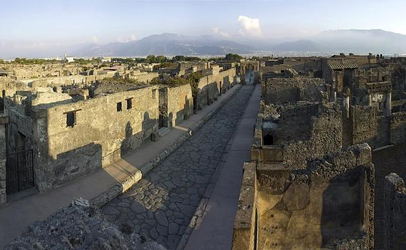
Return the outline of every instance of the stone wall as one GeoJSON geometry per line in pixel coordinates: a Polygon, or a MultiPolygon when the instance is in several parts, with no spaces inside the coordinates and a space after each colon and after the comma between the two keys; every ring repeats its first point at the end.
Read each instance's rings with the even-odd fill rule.
{"type": "Polygon", "coordinates": [[[316,102],[321,100],[320,90],[322,90],[326,87],[324,85],[325,83],[323,79],[313,78],[268,78],[266,82],[263,83],[262,89],[262,93],[263,99],[267,104],[271,103],[276,104],[280,104],[289,102],[306,101],[312,102],[316,102]]]}
{"type": "Polygon", "coordinates": [[[199,109],[203,108],[203,107],[212,103],[216,100],[221,93],[225,93],[231,85],[235,84],[236,74],[236,68],[232,68],[227,70],[212,74],[201,78],[198,83],[198,94],[197,94],[195,106],[199,109]]]}
{"type": "Polygon", "coordinates": [[[36,182],[38,189],[42,191],[60,185],[94,170],[120,159],[121,155],[130,149],[134,149],[140,146],[143,141],[150,138],[151,134],[156,133],[158,126],[159,113],[158,108],[159,96],[157,87],[147,87],[140,89],[112,94],[84,101],[61,105],[47,109],[33,109],[34,126],[34,146],[36,182]],[[67,112],[75,112],[75,123],[73,127],[67,125],[67,112]],[[128,102],[131,102],[131,108],[128,110],[128,102]],[[121,110],[119,111],[119,102],[121,110]]]}
{"type": "Polygon", "coordinates": [[[308,167],[302,170],[296,170],[279,164],[275,165],[266,165],[250,163],[250,167],[244,166],[243,184],[241,188],[238,208],[234,226],[233,249],[318,249],[322,248],[335,249],[373,249],[374,225],[373,219],[374,211],[374,167],[372,163],[371,148],[366,144],[351,147],[344,151],[337,151],[322,158],[309,162],[308,167]]]}
{"type": "Polygon", "coordinates": [[[351,106],[350,114],[350,118],[352,125],[352,144],[363,143],[367,143],[373,147],[378,131],[378,113],[377,109],[373,107],[361,106],[351,106]]]}
{"type": "Polygon", "coordinates": [[[193,113],[193,100],[192,91],[190,85],[183,85],[183,86],[167,88],[167,98],[168,103],[167,108],[168,116],[171,126],[175,126],[192,115],[193,113]]]}
{"type": "Polygon", "coordinates": [[[311,136],[311,127],[312,117],[317,115],[319,106],[318,103],[300,103],[302,104],[287,105],[281,108],[280,114],[280,118],[278,124],[278,129],[276,132],[275,140],[275,144],[281,144],[295,140],[308,140],[311,136]]]}
{"type": "Polygon", "coordinates": [[[390,143],[393,144],[397,144],[402,143],[406,141],[406,112],[400,112],[396,113],[393,113],[391,117],[390,124],[390,143]]]}
{"type": "Polygon", "coordinates": [[[335,106],[331,108],[326,107],[316,116],[312,117],[310,124],[311,124],[310,131],[310,137],[306,140],[298,140],[289,143],[283,144],[283,162],[289,167],[298,169],[306,167],[307,161],[325,155],[341,148],[342,146],[342,112],[335,106]]]}
{"type": "Polygon", "coordinates": [[[159,76],[160,75],[156,72],[151,72],[147,73],[145,72],[144,74],[140,74],[128,75],[128,78],[131,79],[137,80],[139,82],[149,83],[150,81],[159,76]]]}
{"type": "Polygon", "coordinates": [[[384,192],[384,230],[382,230],[384,233],[384,249],[406,249],[406,226],[405,222],[406,218],[406,192],[405,185],[403,179],[396,174],[392,173],[385,177],[384,192]]]}

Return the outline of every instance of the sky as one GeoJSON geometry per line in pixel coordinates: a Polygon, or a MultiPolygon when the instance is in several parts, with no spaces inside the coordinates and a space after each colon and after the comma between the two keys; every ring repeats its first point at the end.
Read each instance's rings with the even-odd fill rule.
{"type": "Polygon", "coordinates": [[[9,47],[26,49],[50,46],[63,46],[67,44],[84,43],[96,43],[123,42],[135,40],[154,34],[169,32],[186,35],[213,35],[226,38],[245,37],[264,39],[296,37],[295,38],[312,36],[326,30],[345,29],[382,29],[399,33],[406,34],[406,16],[403,12],[406,8],[406,1],[402,0],[351,0],[224,0],[220,1],[208,0],[192,0],[186,1],[160,0],[4,0],[0,9],[0,47],[9,47]]]}

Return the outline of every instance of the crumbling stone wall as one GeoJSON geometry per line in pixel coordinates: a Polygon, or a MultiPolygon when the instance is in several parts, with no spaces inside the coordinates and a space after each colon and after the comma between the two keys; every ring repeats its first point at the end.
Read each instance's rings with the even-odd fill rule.
{"type": "Polygon", "coordinates": [[[406,141],[406,112],[397,112],[399,113],[394,113],[391,115],[390,126],[390,143],[395,144],[397,144],[402,143],[406,141]]]}
{"type": "Polygon", "coordinates": [[[297,169],[306,167],[308,160],[316,158],[332,152],[342,147],[342,113],[338,107],[335,106],[331,108],[325,107],[323,111],[316,116],[312,117],[310,124],[312,125],[309,130],[310,137],[306,140],[298,140],[281,145],[283,145],[283,162],[288,166],[292,168],[297,168],[297,169]]]}
{"type": "Polygon", "coordinates": [[[406,226],[405,222],[406,218],[406,192],[405,185],[403,179],[396,174],[392,173],[385,177],[384,192],[384,242],[384,249],[406,249],[406,226]]]}
{"type": "Polygon", "coordinates": [[[354,144],[361,143],[365,142],[372,146],[373,146],[376,137],[378,133],[378,113],[377,109],[373,107],[359,106],[351,106],[350,118],[352,123],[352,143],[354,144]]]}
{"type": "Polygon", "coordinates": [[[129,249],[152,250],[166,250],[161,245],[133,232],[130,226],[126,227],[125,226],[119,227],[109,222],[97,208],[76,205],[60,209],[44,221],[40,222],[35,222],[19,237],[4,248],[10,250],[25,249],[29,250],[34,249],[129,249]]]}
{"type": "Polygon", "coordinates": [[[302,104],[286,105],[281,109],[280,114],[280,118],[278,124],[278,129],[276,132],[275,140],[275,144],[281,144],[295,140],[305,140],[311,138],[311,122],[313,116],[317,115],[319,106],[318,103],[300,103],[302,104]]]}
{"type": "Polygon", "coordinates": [[[139,82],[148,83],[154,79],[155,78],[159,76],[160,75],[156,72],[141,72],[143,73],[135,74],[129,74],[125,76],[129,78],[129,79],[133,79],[138,81],[139,82]]]}
{"type": "Polygon", "coordinates": [[[84,101],[60,105],[46,109],[33,109],[34,127],[34,146],[36,182],[38,189],[42,191],[60,185],[94,170],[120,159],[121,155],[130,149],[134,149],[140,146],[143,141],[150,138],[151,134],[156,133],[158,126],[159,113],[158,104],[159,99],[157,86],[130,91],[117,93],[84,101]],[[73,127],[67,126],[67,112],[75,111],[75,123],[73,127]],[[127,100],[131,100],[132,107],[127,110],[127,100]],[[117,104],[121,103],[120,112],[117,104]]]}
{"type": "Polygon", "coordinates": [[[262,89],[262,93],[263,99],[267,104],[271,103],[276,104],[280,104],[288,102],[306,101],[313,102],[321,101],[320,90],[324,89],[324,85],[325,83],[323,79],[313,78],[268,78],[266,82],[263,83],[262,89]]]}
{"type": "Polygon", "coordinates": [[[258,115],[254,136],[254,142],[251,149],[252,160],[257,160],[262,163],[273,162],[278,162],[283,163],[292,168],[305,168],[308,160],[320,157],[341,148],[343,142],[342,111],[338,105],[330,104],[322,105],[315,103],[302,104],[298,105],[291,105],[279,106],[280,111],[276,111],[274,105],[262,105],[263,112],[258,115]],[[264,125],[269,115],[267,112],[273,113],[278,112],[282,114],[276,128],[270,131],[264,131],[264,125]],[[266,134],[272,134],[275,142],[273,146],[264,145],[263,139],[266,134]]]}
{"type": "Polygon", "coordinates": [[[243,184],[241,189],[238,209],[234,225],[233,249],[319,249],[323,248],[332,249],[373,249],[374,225],[373,219],[374,211],[374,167],[372,163],[371,148],[366,144],[352,146],[344,151],[339,150],[322,158],[309,162],[307,169],[297,170],[279,164],[271,165],[266,165],[251,163],[251,167],[244,166],[243,184]]]}
{"type": "Polygon", "coordinates": [[[6,78],[0,78],[0,96],[3,90],[4,90],[7,97],[11,97],[12,96],[18,91],[29,91],[30,89],[27,85],[21,82],[6,78]]]}
{"type": "MultiPolygon", "coordinates": [[[[352,133],[351,137],[352,139],[352,144],[364,143],[368,143],[373,149],[380,147],[388,145],[392,140],[390,136],[391,131],[399,119],[396,119],[393,123],[393,127],[391,121],[389,117],[378,115],[378,111],[376,107],[360,106],[351,106],[350,117],[351,128],[348,132],[352,133]]],[[[399,131],[394,131],[398,132],[399,135],[399,131]]]]}

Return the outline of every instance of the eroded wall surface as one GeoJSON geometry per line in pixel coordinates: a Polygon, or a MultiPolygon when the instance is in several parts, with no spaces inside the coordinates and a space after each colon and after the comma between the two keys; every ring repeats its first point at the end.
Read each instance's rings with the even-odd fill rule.
{"type": "Polygon", "coordinates": [[[371,148],[366,144],[352,146],[343,151],[339,150],[322,158],[310,161],[306,169],[298,170],[290,168],[281,164],[260,164],[250,163],[250,168],[244,167],[243,185],[241,189],[238,209],[234,227],[233,249],[346,249],[373,249],[374,245],[374,168],[372,162],[371,148]]]}

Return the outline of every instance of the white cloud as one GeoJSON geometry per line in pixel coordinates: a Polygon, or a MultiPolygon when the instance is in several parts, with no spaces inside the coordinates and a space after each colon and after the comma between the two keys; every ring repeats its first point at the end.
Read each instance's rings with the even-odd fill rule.
{"type": "Polygon", "coordinates": [[[215,34],[219,35],[223,37],[230,37],[230,36],[229,34],[225,32],[220,30],[219,28],[215,27],[213,29],[212,27],[212,32],[215,34]]]}
{"type": "Polygon", "coordinates": [[[240,24],[241,28],[239,32],[243,35],[260,36],[262,35],[262,32],[260,26],[259,19],[255,18],[248,18],[250,17],[240,15],[238,18],[238,23],[240,24]]]}
{"type": "Polygon", "coordinates": [[[137,40],[137,38],[135,34],[131,34],[130,36],[126,37],[119,37],[117,38],[117,42],[126,43],[124,42],[129,42],[137,40]]]}
{"type": "Polygon", "coordinates": [[[93,36],[91,40],[93,44],[94,43],[99,43],[99,38],[97,36],[93,36]]]}

